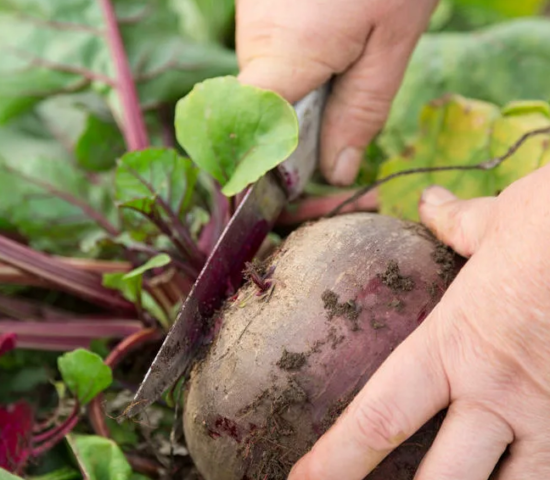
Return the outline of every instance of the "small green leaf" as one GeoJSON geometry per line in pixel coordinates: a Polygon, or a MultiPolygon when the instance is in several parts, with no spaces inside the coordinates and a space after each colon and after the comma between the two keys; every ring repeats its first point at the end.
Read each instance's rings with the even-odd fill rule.
{"type": "Polygon", "coordinates": [[[177,103],[175,123],[177,140],[199,167],[214,177],[223,186],[222,193],[227,196],[235,195],[286,159],[296,149],[298,142],[298,121],[296,113],[292,106],[276,93],[240,83],[236,78],[227,76],[208,80],[196,85],[192,91],[177,103]]]}
{"type": "Polygon", "coordinates": [[[158,268],[166,265],[170,263],[171,259],[169,255],[165,254],[160,254],[153,257],[145,263],[139,267],[125,274],[123,278],[125,279],[129,279],[137,277],[141,277],[147,271],[154,268],[158,268]]]}
{"type": "Polygon", "coordinates": [[[135,302],[139,299],[140,304],[156,318],[166,327],[168,326],[168,320],[164,312],[148,292],[143,292],[143,274],[150,269],[162,267],[170,263],[172,259],[166,254],[160,254],[148,260],[145,264],[125,274],[120,278],[120,282],[125,282],[127,294],[126,296],[122,290],[124,296],[131,297],[130,300],[135,302]]]}
{"type": "Polygon", "coordinates": [[[162,254],[151,259],[145,264],[130,272],[126,273],[119,272],[115,273],[103,274],[103,286],[114,289],[119,290],[126,299],[138,305],[151,314],[164,328],[168,329],[170,321],[165,312],[150,293],[142,289],[142,276],[145,271],[151,268],[155,268],[169,263],[170,258],[166,255],[162,254]]]}
{"type": "Polygon", "coordinates": [[[89,480],[129,480],[133,474],[132,470],[121,449],[111,440],[100,436],[71,434],[67,436],[68,442],[76,458],[83,477],[89,480]]]}
{"type": "Polygon", "coordinates": [[[124,141],[120,131],[114,123],[103,120],[93,115],[89,115],[84,130],[75,147],[75,155],[80,165],[87,170],[97,172],[110,170],[114,166],[118,157],[124,153],[126,149],[124,141]]]}
{"type": "Polygon", "coordinates": [[[98,394],[110,386],[112,382],[112,372],[109,366],[104,363],[100,356],[85,349],[78,349],[74,351],[66,353],[58,358],[58,367],[61,373],[63,380],[82,405],[86,405],[90,401],[98,394]]]}
{"type": "Polygon", "coordinates": [[[23,480],[21,477],[14,475],[11,473],[0,467],[0,480],[23,480]]]}
{"type": "Polygon", "coordinates": [[[119,206],[125,207],[124,217],[128,228],[136,239],[142,239],[152,231],[152,225],[144,217],[129,209],[141,212],[146,216],[151,215],[153,211],[162,213],[162,209],[159,205],[159,199],[179,218],[190,206],[196,181],[199,171],[190,160],[181,156],[174,149],[150,148],[144,150],[128,153],[119,159],[115,176],[115,198],[119,206]]]}
{"type": "MultiPolygon", "coordinates": [[[[456,96],[450,96],[425,106],[420,121],[420,136],[402,154],[394,157],[381,165],[379,179],[400,171],[426,167],[474,165],[505,154],[513,144],[527,132],[550,126],[550,120],[542,108],[518,110],[512,115],[505,115],[496,105],[456,96]]],[[[540,135],[531,138],[521,145],[515,153],[494,170],[482,171],[477,170],[417,173],[396,178],[381,185],[379,189],[380,213],[418,221],[418,203],[422,190],[430,185],[437,184],[447,188],[459,197],[465,199],[496,194],[521,177],[550,162],[550,135],[540,135]]],[[[504,107],[505,112],[511,108],[504,107]]]]}

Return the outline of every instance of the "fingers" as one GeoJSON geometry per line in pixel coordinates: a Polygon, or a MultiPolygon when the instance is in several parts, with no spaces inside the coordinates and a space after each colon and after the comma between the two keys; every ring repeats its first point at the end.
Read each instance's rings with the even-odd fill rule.
{"type": "Polygon", "coordinates": [[[410,436],[438,412],[447,406],[449,398],[448,383],[440,361],[431,354],[438,349],[428,333],[425,322],[397,348],[371,379],[332,428],[318,441],[312,450],[297,463],[289,476],[289,480],[332,480],[339,477],[348,480],[361,480],[377,466],[389,453],[410,436]]]}
{"type": "Polygon", "coordinates": [[[499,467],[491,478],[491,480],[537,480],[550,478],[550,464],[549,460],[550,450],[550,439],[541,439],[539,434],[538,438],[532,438],[529,440],[520,440],[515,442],[499,467]]]}
{"type": "Polygon", "coordinates": [[[469,405],[459,401],[452,404],[447,413],[445,419],[433,444],[416,474],[415,480],[487,480],[507,447],[513,440],[513,433],[511,427],[498,416],[478,405],[469,405]]]}
{"type": "Polygon", "coordinates": [[[438,186],[434,186],[425,190],[420,201],[419,210],[421,220],[434,234],[441,241],[464,257],[469,257],[477,251],[494,213],[494,204],[496,197],[486,197],[467,200],[459,200],[449,191],[438,186]]]}
{"type": "Polygon", "coordinates": [[[323,1],[308,1],[280,0],[271,3],[265,0],[238,0],[236,4],[237,8],[237,21],[236,44],[240,70],[239,80],[244,83],[275,91],[293,104],[328,80],[334,75],[342,72],[361,55],[370,28],[362,19],[368,17],[362,2],[346,2],[340,6],[336,3],[323,1]]]}
{"type": "Polygon", "coordinates": [[[322,63],[304,61],[304,59],[287,57],[279,58],[263,56],[251,60],[241,71],[238,78],[241,83],[253,85],[257,87],[274,91],[293,104],[331,78],[331,71],[322,63]]]}
{"type": "Polygon", "coordinates": [[[342,75],[335,80],[333,92],[327,104],[323,128],[322,141],[321,171],[328,181],[337,185],[348,185],[353,182],[357,174],[365,148],[381,129],[386,120],[394,97],[398,90],[412,52],[430,16],[432,2],[414,2],[412,9],[405,5],[399,5],[401,12],[390,11],[379,19],[379,23],[371,33],[362,56],[342,75]]]}

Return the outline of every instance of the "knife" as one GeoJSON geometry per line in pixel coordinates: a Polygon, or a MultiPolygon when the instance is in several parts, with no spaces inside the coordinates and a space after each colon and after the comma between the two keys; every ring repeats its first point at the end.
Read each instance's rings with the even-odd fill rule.
{"type": "Polygon", "coordinates": [[[224,301],[241,283],[245,263],[253,258],[287,203],[300,195],[316,168],[319,151],[319,140],[321,119],[330,86],[328,82],[307,95],[294,106],[299,122],[299,141],[296,149],[283,163],[263,176],[250,187],[216,244],[142,382],[132,402],[121,418],[130,418],[140,413],[161,397],[164,392],[189,371],[200,348],[212,340],[214,327],[209,320],[222,305],[224,301]]]}

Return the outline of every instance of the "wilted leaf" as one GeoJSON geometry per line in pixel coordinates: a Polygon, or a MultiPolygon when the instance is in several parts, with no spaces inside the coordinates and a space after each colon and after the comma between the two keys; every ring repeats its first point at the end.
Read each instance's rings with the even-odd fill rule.
{"type": "MultiPolygon", "coordinates": [[[[0,13],[0,51],[2,55],[0,66],[0,123],[30,108],[42,99],[55,93],[64,93],[93,88],[107,96],[114,111],[118,113],[118,103],[113,94],[113,63],[104,34],[104,25],[100,3],[87,0],[57,0],[53,2],[38,2],[34,0],[13,0],[3,4],[0,13]]],[[[178,17],[168,2],[161,0],[116,0],[115,5],[128,58],[136,80],[141,102],[151,107],[167,101],[174,100],[187,93],[194,83],[209,77],[235,72],[237,67],[233,52],[214,45],[202,45],[184,40],[179,29],[178,17]]]]}
{"type": "Polygon", "coordinates": [[[178,102],[176,109],[176,135],[179,142],[198,166],[209,173],[223,186],[222,193],[227,196],[234,196],[287,158],[298,145],[298,122],[296,114],[292,106],[276,93],[241,84],[235,77],[224,77],[207,80],[195,86],[192,92],[178,102]]]}
{"type": "MultiPolygon", "coordinates": [[[[537,103],[515,103],[501,110],[495,105],[458,96],[451,96],[425,106],[420,119],[420,134],[417,140],[402,154],[383,163],[380,170],[379,179],[403,170],[425,167],[474,165],[506,153],[510,147],[526,133],[541,128],[550,127],[550,119],[546,108],[537,103]]],[[[456,171],[423,173],[403,176],[389,181],[380,187],[380,213],[418,220],[418,202],[423,189],[435,183],[445,187],[463,199],[496,194],[513,182],[550,161],[550,135],[539,135],[528,140],[508,159],[495,169],[487,171],[456,171]]]]}
{"type": "Polygon", "coordinates": [[[64,381],[73,394],[77,397],[81,405],[85,405],[90,401],[98,394],[110,386],[112,382],[112,372],[109,366],[105,364],[99,355],[84,349],[78,349],[60,356],[58,360],[58,367],[64,381]]]}
{"type": "Polygon", "coordinates": [[[67,437],[68,442],[75,456],[80,469],[84,477],[89,480],[129,480],[132,475],[132,470],[122,451],[112,440],[99,436],[70,434],[67,437]]]}
{"type": "Polygon", "coordinates": [[[410,63],[403,83],[393,104],[388,121],[379,140],[380,144],[389,156],[399,154],[414,138],[418,130],[417,118],[425,104],[446,94],[452,93],[493,103],[501,106],[514,100],[550,100],[550,19],[534,18],[511,21],[477,31],[464,33],[436,33],[426,34],[417,46],[410,63]]]}

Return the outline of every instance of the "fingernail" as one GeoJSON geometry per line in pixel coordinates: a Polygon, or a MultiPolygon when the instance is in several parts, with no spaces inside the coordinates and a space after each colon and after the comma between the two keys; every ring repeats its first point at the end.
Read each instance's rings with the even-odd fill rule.
{"type": "Polygon", "coordinates": [[[336,160],[334,169],[331,175],[331,182],[337,185],[346,186],[351,184],[355,180],[363,155],[363,150],[353,147],[347,147],[339,154],[336,160]]]}
{"type": "Polygon", "coordinates": [[[449,202],[455,200],[456,198],[450,191],[438,185],[434,185],[429,187],[424,190],[421,196],[420,202],[421,206],[423,204],[430,206],[436,207],[449,202]]]}

